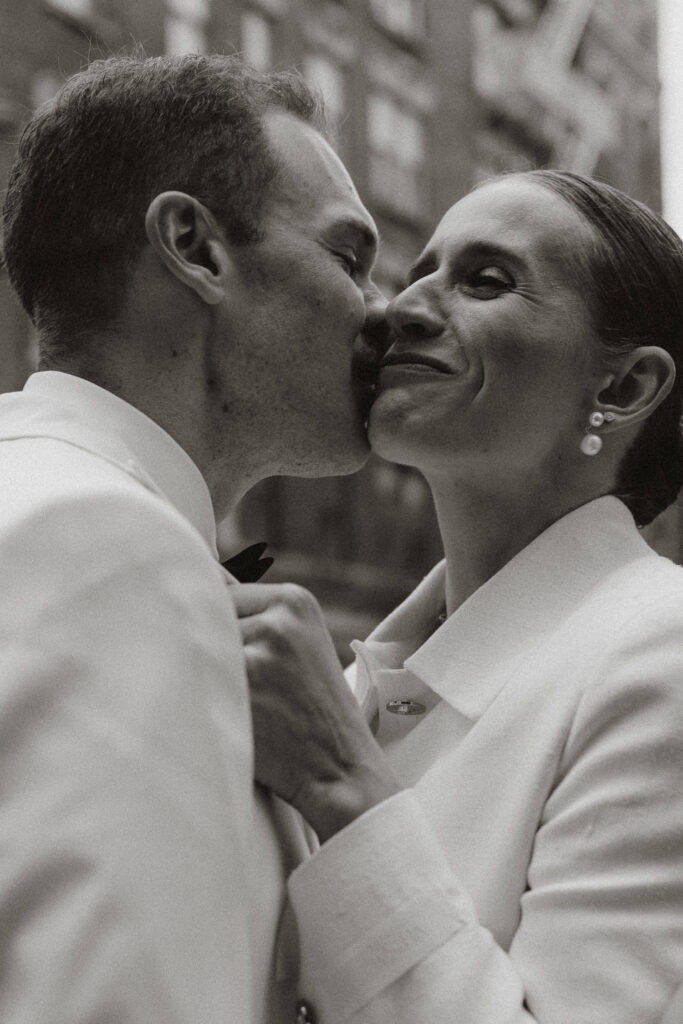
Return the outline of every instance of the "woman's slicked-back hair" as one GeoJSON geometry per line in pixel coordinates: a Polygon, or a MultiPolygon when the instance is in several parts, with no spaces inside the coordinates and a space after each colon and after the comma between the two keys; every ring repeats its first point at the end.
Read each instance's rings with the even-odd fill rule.
{"type": "Polygon", "coordinates": [[[645,206],[612,186],[578,174],[555,170],[527,171],[521,176],[550,190],[572,205],[593,228],[594,244],[587,253],[577,254],[576,265],[607,360],[642,345],[657,345],[669,352],[676,366],[676,380],[671,392],[647,419],[620,466],[615,494],[627,504],[639,526],[644,526],[675,500],[683,483],[683,439],[680,422],[683,409],[683,242],[667,223],[645,206]]]}
{"type": "Polygon", "coordinates": [[[278,180],[278,166],[265,137],[261,118],[271,109],[287,111],[323,130],[323,114],[319,101],[296,73],[261,74],[245,65],[237,56],[199,55],[153,57],[133,53],[96,61],[67,81],[56,97],[38,109],[24,130],[10,176],[4,207],[4,259],[11,281],[24,306],[42,334],[65,342],[110,324],[122,306],[129,270],[145,245],[145,211],[155,195],[167,190],[181,190],[194,196],[212,210],[237,245],[257,239],[262,211],[278,180]]]}

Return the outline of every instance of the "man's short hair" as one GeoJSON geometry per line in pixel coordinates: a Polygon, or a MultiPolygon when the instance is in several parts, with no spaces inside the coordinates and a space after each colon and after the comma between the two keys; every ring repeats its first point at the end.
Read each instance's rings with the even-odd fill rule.
{"type": "Polygon", "coordinates": [[[276,188],[279,170],[263,129],[262,116],[271,109],[285,110],[324,131],[324,119],[320,102],[295,72],[258,73],[236,56],[200,55],[152,57],[127,55],[98,60],[68,80],[57,95],[37,110],[23,132],[9,180],[4,209],[4,257],[11,282],[40,333],[69,345],[112,322],[122,307],[130,268],[145,245],[144,215],[153,196],[169,189],[192,194],[215,214],[231,240],[240,245],[257,240],[264,206],[276,188]]]}

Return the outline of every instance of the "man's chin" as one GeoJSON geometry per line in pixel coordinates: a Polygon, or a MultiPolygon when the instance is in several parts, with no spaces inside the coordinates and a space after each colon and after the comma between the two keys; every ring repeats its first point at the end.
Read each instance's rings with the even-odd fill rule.
{"type": "Polygon", "coordinates": [[[338,470],[338,475],[350,475],[359,471],[366,463],[371,453],[370,441],[365,437],[361,452],[356,453],[353,458],[346,462],[346,468],[338,470]]]}
{"type": "Polygon", "coordinates": [[[368,443],[361,457],[332,459],[313,464],[291,468],[282,474],[288,476],[305,479],[314,479],[352,475],[361,470],[369,458],[371,450],[368,443]]]}
{"type": "Polygon", "coordinates": [[[315,448],[311,444],[303,458],[281,470],[284,475],[313,479],[321,477],[341,476],[353,474],[361,469],[370,456],[370,445],[366,430],[359,421],[349,429],[347,436],[342,437],[342,431],[334,438],[334,444],[315,448]]]}
{"type": "Polygon", "coordinates": [[[325,475],[338,476],[349,475],[359,471],[364,466],[368,459],[371,451],[370,444],[365,428],[361,428],[357,436],[350,440],[348,445],[341,449],[330,459],[329,470],[325,475]]]}

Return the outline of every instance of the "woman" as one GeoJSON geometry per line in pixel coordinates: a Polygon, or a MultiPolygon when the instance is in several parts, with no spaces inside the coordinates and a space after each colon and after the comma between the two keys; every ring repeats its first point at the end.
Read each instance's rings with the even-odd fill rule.
{"type": "Polygon", "coordinates": [[[608,186],[569,173],[544,171],[507,176],[477,189],[448,211],[386,315],[393,341],[384,358],[368,431],[379,454],[422,471],[434,496],[446,558],[357,651],[351,681],[368,720],[375,717],[376,740],[348,698],[313,602],[297,589],[251,585],[237,594],[253,696],[258,778],[299,809],[324,844],[290,879],[289,892],[303,941],[321,913],[330,925],[309,956],[318,970],[300,983],[322,1022],[466,1024],[656,1024],[683,978],[683,570],[651,552],[637,531],[675,499],[681,484],[681,374],[683,359],[683,242],[648,210],[608,186]]]}

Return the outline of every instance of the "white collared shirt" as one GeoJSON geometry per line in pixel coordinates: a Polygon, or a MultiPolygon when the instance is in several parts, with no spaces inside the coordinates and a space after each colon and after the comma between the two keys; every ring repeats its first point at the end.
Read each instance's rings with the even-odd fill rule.
{"type": "Polygon", "coordinates": [[[210,496],[205,480],[194,462],[166,431],[142,412],[110,392],[82,378],[58,371],[41,371],[30,375],[22,392],[4,394],[0,401],[0,439],[5,440],[43,437],[63,441],[108,460],[136,478],[149,489],[162,496],[188,520],[202,536],[212,553],[217,557],[215,520],[210,496]]]}

